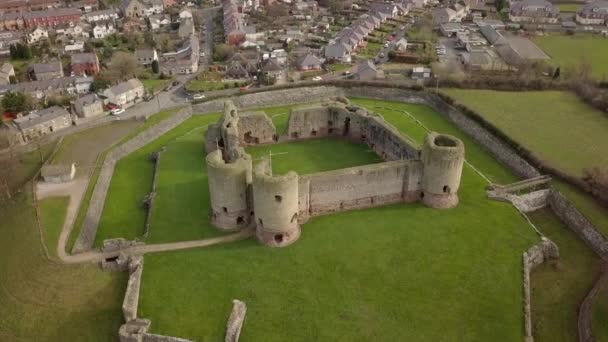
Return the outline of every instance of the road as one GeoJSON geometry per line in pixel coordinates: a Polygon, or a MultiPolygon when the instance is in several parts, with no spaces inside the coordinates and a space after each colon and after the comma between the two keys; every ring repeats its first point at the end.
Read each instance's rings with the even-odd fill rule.
{"type": "Polygon", "coordinates": [[[405,36],[406,31],[410,28],[410,24],[399,24],[394,31],[388,34],[395,33],[395,37],[392,41],[388,42],[388,46],[386,48],[384,44],[387,42],[382,42],[383,46],[374,60],[378,62],[374,64],[380,64],[385,63],[389,61],[389,55],[388,57],[389,52],[395,48],[395,42],[396,42],[405,36]]]}

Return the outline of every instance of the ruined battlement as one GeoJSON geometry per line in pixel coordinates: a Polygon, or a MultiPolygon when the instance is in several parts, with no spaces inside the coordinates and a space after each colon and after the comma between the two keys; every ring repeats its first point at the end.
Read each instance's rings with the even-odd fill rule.
{"type": "Polygon", "coordinates": [[[237,230],[249,225],[255,225],[258,240],[265,245],[276,247],[288,246],[300,237],[300,226],[312,216],[397,203],[408,203],[421,200],[425,205],[434,208],[450,208],[458,205],[458,191],[464,160],[464,144],[453,136],[432,132],[428,134],[420,148],[377,114],[371,113],[362,108],[339,102],[297,107],[291,110],[286,131],[279,139],[287,141],[332,136],[340,137],[359,143],[364,143],[384,159],[384,163],[348,168],[300,176],[292,171],[284,175],[273,175],[270,158],[263,158],[255,167],[251,168],[251,157],[244,152],[243,146],[273,143],[279,140],[275,127],[267,116],[260,112],[238,114],[233,104],[227,101],[224,106],[224,114],[217,124],[210,126],[205,138],[208,152],[207,159],[212,207],[212,222],[221,229],[237,230]]]}

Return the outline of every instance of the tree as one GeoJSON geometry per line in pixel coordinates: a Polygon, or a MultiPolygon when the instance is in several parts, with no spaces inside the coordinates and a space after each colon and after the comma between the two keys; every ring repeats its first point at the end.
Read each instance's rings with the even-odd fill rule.
{"type": "Polygon", "coordinates": [[[153,73],[158,74],[160,70],[160,68],[158,60],[154,60],[151,65],[151,66],[153,73]]]}
{"type": "Polygon", "coordinates": [[[213,59],[216,61],[224,61],[231,57],[234,53],[235,52],[235,48],[233,46],[225,44],[217,44],[214,49],[213,55],[213,59]]]}
{"type": "Polygon", "coordinates": [[[553,79],[558,79],[560,77],[561,71],[560,67],[557,67],[554,72],[553,77],[553,79]]]}
{"type": "Polygon", "coordinates": [[[103,90],[109,87],[111,85],[110,84],[109,80],[98,77],[96,77],[92,83],[90,89],[93,92],[97,92],[101,90],[103,90]]]}
{"type": "Polygon", "coordinates": [[[138,62],[134,55],[126,52],[119,51],[119,52],[114,53],[110,61],[108,69],[103,73],[103,78],[113,83],[117,81],[129,79],[137,76],[141,71],[141,67],[138,62]]]}
{"type": "Polygon", "coordinates": [[[10,46],[10,50],[9,48],[11,58],[16,59],[31,59],[32,57],[32,52],[29,46],[21,43],[17,43],[15,44],[10,46]]]}
{"type": "Polygon", "coordinates": [[[88,41],[84,43],[84,51],[88,53],[95,52],[95,47],[93,43],[89,41],[88,41]]]}
{"type": "Polygon", "coordinates": [[[2,99],[1,104],[3,109],[10,112],[15,113],[24,112],[22,111],[27,111],[33,108],[33,100],[30,96],[20,92],[7,92],[2,99]]]}
{"type": "Polygon", "coordinates": [[[498,13],[499,13],[505,8],[506,4],[506,0],[495,0],[495,6],[498,13]]]}
{"type": "Polygon", "coordinates": [[[603,204],[608,206],[608,169],[600,169],[599,167],[595,167],[590,169],[584,169],[582,179],[584,183],[586,190],[599,200],[603,204]]]}

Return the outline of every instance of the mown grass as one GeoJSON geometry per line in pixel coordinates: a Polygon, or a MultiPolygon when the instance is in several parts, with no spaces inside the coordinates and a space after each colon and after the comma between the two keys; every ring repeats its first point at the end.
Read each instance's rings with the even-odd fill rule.
{"type": "MultiPolygon", "coordinates": [[[[217,120],[218,115],[193,116],[174,129],[152,142],[122,159],[117,163],[106,199],[96,238],[96,245],[100,245],[105,239],[121,237],[128,239],[134,239],[142,236],[145,222],[145,211],[143,207],[143,198],[150,192],[153,174],[153,164],[149,157],[152,152],[160,150],[163,146],[169,146],[180,141],[178,138],[194,130],[198,130],[217,120]]],[[[171,153],[164,154],[161,158],[166,157],[169,161],[161,159],[161,167],[170,166],[172,162],[177,162],[182,152],[176,149],[177,153],[176,158],[172,158],[171,153]]],[[[196,155],[202,165],[204,158],[204,145],[202,135],[198,134],[196,143],[200,153],[196,155]]],[[[161,232],[151,228],[150,241],[155,241],[161,232]]],[[[160,190],[155,205],[164,206],[160,190]]],[[[194,188],[187,188],[188,192],[199,191],[194,188]]],[[[184,181],[176,177],[175,182],[184,181]]],[[[176,198],[167,198],[172,202],[176,198]]],[[[206,212],[199,215],[205,216],[206,212]]],[[[162,178],[164,172],[160,172],[162,178]]]]}
{"type": "Polygon", "coordinates": [[[576,341],[578,337],[577,329],[578,309],[580,304],[591,288],[599,270],[600,260],[592,251],[547,208],[529,214],[530,218],[541,230],[546,236],[558,245],[560,253],[559,261],[542,264],[534,270],[531,277],[533,330],[535,341],[559,342],[576,341]]]}
{"type": "Polygon", "coordinates": [[[152,126],[167,118],[171,115],[177,112],[180,108],[176,108],[164,111],[163,111],[151,116],[142,124],[133,129],[119,140],[114,142],[108,147],[104,147],[105,149],[97,155],[93,169],[84,195],[80,205],[78,213],[74,222],[73,229],[68,239],[66,246],[66,251],[71,251],[82,227],[89,205],[90,200],[99,176],[100,171],[106,156],[110,151],[113,148],[129,140],[138,134],[152,126]]]}
{"type": "Polygon", "coordinates": [[[363,144],[355,144],[345,140],[336,138],[322,138],[310,140],[270,145],[262,145],[247,148],[247,152],[251,155],[255,162],[264,156],[269,156],[272,152],[272,166],[274,174],[284,174],[291,170],[295,171],[299,174],[306,174],[334,170],[338,169],[382,162],[382,159],[373,151],[363,144]]]}
{"type": "MultiPolygon", "coordinates": [[[[140,302],[140,315],[153,320],[153,331],[205,341],[214,341],[222,338],[232,299],[237,298],[248,303],[248,314],[242,334],[243,339],[271,341],[352,340],[520,340],[522,333],[521,253],[539,239],[510,205],[487,200],[485,196],[485,180],[465,166],[460,193],[460,205],[452,210],[432,210],[418,204],[390,206],[318,217],[304,225],[302,237],[292,246],[282,249],[264,248],[253,240],[202,249],[151,255],[147,256],[140,302]]],[[[380,104],[410,111],[431,128],[441,132],[463,136],[459,131],[427,107],[365,100],[354,101],[370,107],[380,104]]],[[[465,138],[468,161],[501,183],[515,178],[478,147],[465,138]]],[[[400,112],[382,110],[385,118],[419,143],[425,132],[400,112]]],[[[311,155],[289,153],[276,157],[290,158],[284,164],[300,165],[311,155]]]]}
{"type": "Polygon", "coordinates": [[[573,13],[578,11],[583,5],[582,3],[558,3],[560,4],[556,4],[560,11],[561,12],[571,12],[573,13]]]}
{"type": "Polygon", "coordinates": [[[147,79],[140,79],[140,80],[144,86],[145,90],[150,93],[154,93],[163,89],[170,83],[174,80],[172,79],[163,79],[153,78],[149,78],[147,79]]]}
{"type": "Polygon", "coordinates": [[[590,63],[593,76],[599,79],[606,79],[608,76],[608,63],[606,63],[606,56],[608,56],[608,40],[599,36],[585,35],[576,35],[572,36],[560,35],[547,35],[543,36],[536,36],[533,41],[551,57],[550,64],[561,67],[563,73],[565,68],[576,68],[584,61],[590,63]]]}
{"type": "Polygon", "coordinates": [[[44,238],[49,255],[53,257],[57,257],[57,247],[60,234],[64,224],[67,211],[67,207],[69,203],[69,197],[52,197],[43,199],[38,202],[39,206],[39,210],[40,220],[44,238]]]}
{"type": "Polygon", "coordinates": [[[126,283],[126,274],[102,272],[93,264],[73,265],[65,265],[47,259],[43,249],[33,202],[31,183],[28,183],[11,201],[3,202],[0,208],[0,281],[0,341],[115,341],[118,329],[122,322],[121,305],[126,283]]]}
{"type": "Polygon", "coordinates": [[[513,139],[530,150],[551,165],[567,173],[577,176],[581,175],[583,168],[608,165],[608,134],[608,121],[604,114],[579,100],[574,94],[568,92],[554,91],[507,92],[484,90],[447,89],[443,91],[463,104],[474,110],[513,139]]]}
{"type": "Polygon", "coordinates": [[[605,323],[608,322],[608,287],[604,283],[604,287],[599,292],[593,307],[593,313],[592,330],[596,341],[608,341],[608,324],[605,323]]]}

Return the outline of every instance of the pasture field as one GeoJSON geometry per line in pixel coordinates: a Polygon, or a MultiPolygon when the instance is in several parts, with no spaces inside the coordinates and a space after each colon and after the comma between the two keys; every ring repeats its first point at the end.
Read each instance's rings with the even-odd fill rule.
{"type": "Polygon", "coordinates": [[[49,197],[51,198],[46,198],[39,201],[39,209],[40,221],[46,246],[50,256],[57,257],[56,249],[63,226],[65,220],[67,207],[69,203],[69,197],[49,197]]]}
{"type": "Polygon", "coordinates": [[[608,134],[608,120],[604,114],[581,101],[573,93],[558,91],[540,91],[512,92],[484,90],[444,89],[446,94],[480,114],[489,122],[523,146],[554,167],[575,176],[581,176],[583,168],[608,165],[608,134]]]}
{"type": "MultiPolygon", "coordinates": [[[[31,178],[40,165],[37,151],[22,156],[18,169],[13,171],[21,176],[12,179],[21,190],[13,196],[12,200],[0,203],[0,281],[0,341],[115,341],[117,330],[122,322],[121,306],[127,281],[126,274],[102,272],[94,265],[63,265],[48,259],[45,254],[39,230],[31,183],[21,187],[21,178],[31,178]]],[[[65,213],[66,205],[55,203],[51,205],[45,200],[41,204],[42,229],[55,230],[63,224],[57,214],[48,211],[52,209],[65,213]]]]}
{"type": "MultiPolygon", "coordinates": [[[[418,204],[402,204],[317,217],[304,225],[302,236],[294,245],[283,249],[264,248],[253,239],[204,249],[147,255],[140,301],[140,316],[152,319],[154,332],[212,342],[222,338],[233,297],[248,303],[248,315],[241,335],[248,340],[281,341],[288,337],[294,341],[327,340],[392,340],[407,339],[444,340],[519,340],[522,333],[521,253],[538,241],[538,237],[510,205],[485,199],[485,180],[469,168],[465,166],[460,192],[461,205],[452,210],[433,210],[418,204]]],[[[400,110],[408,110],[432,129],[462,137],[467,150],[467,159],[483,172],[500,182],[506,183],[516,179],[480,148],[428,107],[370,100],[354,101],[382,114],[385,118],[414,140],[421,142],[425,132],[400,110]],[[374,110],[377,104],[397,110],[374,110]]],[[[298,148],[299,153],[282,154],[273,159],[289,168],[298,169],[304,160],[314,159],[319,150],[298,148]]],[[[322,162],[318,159],[310,171],[332,168],[331,161],[322,162]]],[[[312,140],[301,144],[316,143],[312,140]]]]}
{"type": "Polygon", "coordinates": [[[561,67],[562,74],[568,68],[575,68],[579,66],[582,60],[586,60],[591,66],[592,75],[598,79],[608,79],[608,63],[606,63],[606,56],[608,56],[608,40],[604,38],[588,35],[576,35],[572,36],[560,35],[547,35],[543,36],[536,36],[533,40],[545,53],[551,57],[550,63],[556,67],[561,67]]]}

